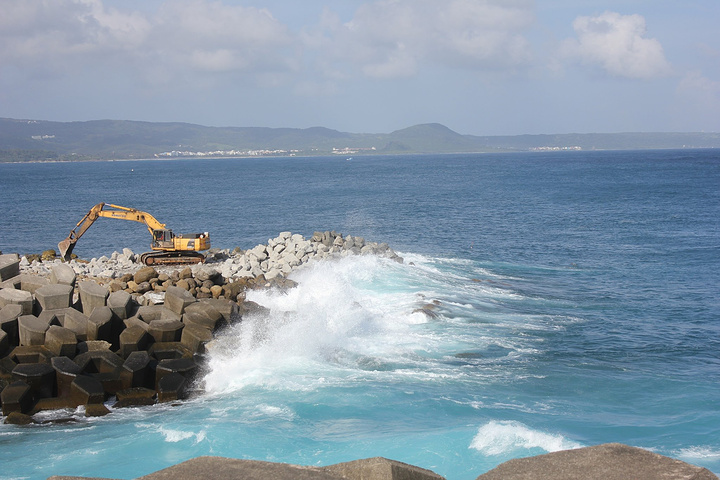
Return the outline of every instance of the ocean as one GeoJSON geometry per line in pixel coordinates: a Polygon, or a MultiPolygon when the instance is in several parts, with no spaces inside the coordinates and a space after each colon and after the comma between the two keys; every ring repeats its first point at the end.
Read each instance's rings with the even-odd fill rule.
{"type": "MultiPolygon", "coordinates": [[[[85,418],[80,411],[42,414],[45,419],[73,415],[77,421],[21,427],[0,424],[0,479],[42,479],[55,474],[132,479],[202,454],[318,466],[380,455],[430,469],[450,480],[470,480],[509,459],[610,442],[641,447],[720,472],[720,151],[691,149],[666,151],[568,152],[484,154],[225,159],[14,164],[0,164],[0,251],[34,254],[56,246],[95,203],[106,202],[147,210],[177,233],[209,231],[214,247],[248,249],[288,230],[309,237],[316,231],[332,230],[388,244],[404,258],[403,264],[367,255],[319,263],[291,274],[300,285],[289,292],[253,291],[247,297],[269,308],[269,314],[250,316],[218,337],[200,395],[178,404],[116,410],[103,418],[85,418]],[[432,304],[431,316],[418,310],[432,304]]],[[[75,254],[90,259],[129,247],[137,253],[149,250],[150,234],[138,223],[100,219],[76,245],[75,254]]]]}

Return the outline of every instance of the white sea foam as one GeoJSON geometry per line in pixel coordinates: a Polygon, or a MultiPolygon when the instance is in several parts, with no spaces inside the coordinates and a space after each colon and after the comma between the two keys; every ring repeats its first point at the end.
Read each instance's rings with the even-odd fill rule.
{"type": "Polygon", "coordinates": [[[720,448],[716,447],[700,446],[690,446],[692,447],[682,448],[676,452],[677,457],[688,460],[703,460],[708,459],[717,461],[720,460],[720,448]]]}
{"type": "Polygon", "coordinates": [[[471,443],[470,448],[475,449],[484,454],[494,456],[511,454],[519,450],[540,449],[549,452],[578,448],[582,445],[558,434],[553,434],[533,429],[519,422],[513,421],[491,421],[480,427],[477,434],[471,443]]]}
{"type": "Polygon", "coordinates": [[[260,290],[248,292],[248,298],[268,308],[271,313],[250,315],[234,328],[218,338],[211,350],[210,372],[205,381],[209,392],[231,391],[250,385],[288,389],[312,389],[334,378],[345,382],[349,374],[370,370],[388,370],[382,366],[405,361],[413,366],[422,359],[417,355],[436,348],[437,337],[430,332],[413,327],[429,322],[428,315],[414,311],[420,306],[417,295],[420,288],[407,278],[411,267],[371,256],[345,258],[338,261],[317,263],[294,274],[292,278],[299,282],[297,287],[286,292],[260,290]]]}

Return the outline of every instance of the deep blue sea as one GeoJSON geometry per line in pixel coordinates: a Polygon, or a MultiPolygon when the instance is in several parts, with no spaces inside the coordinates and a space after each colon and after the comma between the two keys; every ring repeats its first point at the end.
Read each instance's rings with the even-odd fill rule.
{"type": "MultiPolygon", "coordinates": [[[[178,233],[209,230],[214,247],[247,249],[287,231],[310,237],[315,230],[332,230],[390,244],[405,260],[403,264],[367,256],[322,263],[293,274],[300,286],[288,293],[252,292],[248,297],[270,308],[270,315],[250,317],[217,339],[203,395],[178,405],[115,410],[111,415],[61,424],[23,427],[0,425],[0,477],[4,479],[43,479],[53,474],[134,478],[202,454],[310,465],[325,465],[379,455],[430,469],[452,480],[471,480],[508,459],[615,441],[644,448],[720,472],[720,152],[715,150],[670,151],[592,152],[309,158],[275,158],[27,164],[0,164],[0,251],[31,253],[54,247],[95,203],[106,202],[147,210],[178,233]],[[436,301],[438,318],[430,318],[415,309],[436,301]]],[[[74,252],[86,259],[130,247],[137,253],[149,250],[150,234],[138,223],[100,219],[79,242],[74,252]]]]}

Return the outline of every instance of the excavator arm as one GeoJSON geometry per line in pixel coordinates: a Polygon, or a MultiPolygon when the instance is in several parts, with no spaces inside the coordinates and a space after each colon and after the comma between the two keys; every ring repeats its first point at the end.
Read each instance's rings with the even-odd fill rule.
{"type": "Polygon", "coordinates": [[[93,207],[77,224],[71,231],[67,238],[58,243],[58,247],[61,257],[68,261],[76,243],[97,219],[101,217],[113,218],[139,222],[145,224],[151,234],[156,230],[164,230],[166,225],[161,223],[150,214],[136,209],[111,204],[99,203],[93,207]],[[106,205],[113,209],[103,209],[106,205]]]}

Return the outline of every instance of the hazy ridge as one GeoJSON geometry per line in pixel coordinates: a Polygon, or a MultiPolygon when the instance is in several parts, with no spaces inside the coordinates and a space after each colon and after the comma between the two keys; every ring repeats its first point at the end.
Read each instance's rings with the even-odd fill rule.
{"type": "Polygon", "coordinates": [[[210,127],[185,123],[170,123],[117,120],[102,120],[78,122],[59,122],[0,118],[0,162],[21,161],[146,158],[181,156],[225,156],[294,154],[298,156],[421,153],[496,152],[569,149],[598,150],[703,148],[720,148],[720,133],[617,133],[487,136],[462,135],[440,124],[420,124],[386,134],[350,133],[324,128],[210,127]]]}

